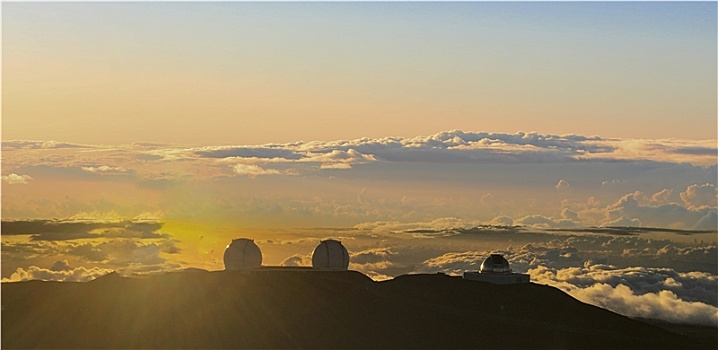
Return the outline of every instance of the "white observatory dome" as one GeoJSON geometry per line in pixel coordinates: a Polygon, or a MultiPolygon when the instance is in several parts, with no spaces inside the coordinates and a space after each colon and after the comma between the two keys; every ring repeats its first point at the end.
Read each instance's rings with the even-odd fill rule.
{"type": "Polygon", "coordinates": [[[234,239],[226,248],[224,254],[224,260],[225,270],[242,270],[258,268],[261,266],[262,260],[262,254],[258,246],[251,240],[244,238],[237,239],[234,239]]]}
{"type": "Polygon", "coordinates": [[[485,259],[480,268],[480,272],[483,273],[487,272],[492,273],[511,273],[512,271],[507,260],[501,255],[497,254],[492,254],[487,258],[485,259]]]}
{"type": "Polygon", "coordinates": [[[312,255],[312,265],[314,269],[335,270],[347,270],[349,263],[349,257],[347,249],[338,241],[329,239],[321,242],[315,249],[312,255]]]}

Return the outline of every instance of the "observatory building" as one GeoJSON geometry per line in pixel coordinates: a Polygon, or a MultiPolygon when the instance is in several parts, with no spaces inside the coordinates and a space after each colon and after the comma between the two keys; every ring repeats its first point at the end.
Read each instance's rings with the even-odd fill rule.
{"type": "Polygon", "coordinates": [[[330,239],[321,242],[314,250],[312,256],[312,268],[320,270],[328,270],[339,271],[348,269],[349,261],[349,257],[347,249],[338,241],[330,239]]]}
{"type": "Polygon", "coordinates": [[[348,270],[349,260],[349,255],[347,250],[339,241],[330,239],[321,242],[314,250],[312,256],[312,267],[306,266],[262,266],[262,254],[260,248],[255,244],[253,240],[244,238],[233,239],[226,247],[224,254],[224,260],[225,270],[231,270],[263,273],[273,271],[344,271],[348,270]]]}
{"type": "Polygon", "coordinates": [[[258,246],[252,240],[244,238],[240,238],[238,239],[234,239],[226,248],[224,254],[224,260],[225,270],[247,270],[260,268],[262,261],[262,254],[258,246]]]}
{"type": "Polygon", "coordinates": [[[464,273],[463,278],[467,280],[472,280],[492,283],[495,284],[511,284],[530,283],[530,276],[526,274],[513,273],[507,260],[501,254],[492,254],[482,262],[479,272],[468,271],[464,273]]]}

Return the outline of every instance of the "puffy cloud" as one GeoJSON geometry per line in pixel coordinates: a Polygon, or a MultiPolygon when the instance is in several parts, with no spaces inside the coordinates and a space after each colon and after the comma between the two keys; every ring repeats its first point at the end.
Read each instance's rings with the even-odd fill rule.
{"type": "Polygon", "coordinates": [[[668,189],[664,189],[652,195],[651,200],[651,204],[656,205],[666,204],[670,203],[670,198],[673,192],[673,190],[668,189]]]}
{"type": "Polygon", "coordinates": [[[685,301],[698,301],[718,307],[718,276],[703,272],[680,273],[670,268],[659,268],[637,267],[618,268],[613,266],[602,264],[593,264],[585,262],[583,266],[557,269],[553,269],[542,266],[529,270],[536,281],[540,282],[548,278],[550,283],[567,282],[579,288],[588,288],[600,282],[615,287],[622,285],[629,287],[632,291],[638,295],[649,293],[658,293],[664,290],[669,290],[680,295],[685,301]]]}
{"type": "Polygon", "coordinates": [[[111,167],[113,166],[101,165],[103,166],[93,167],[82,167],[82,170],[92,173],[102,174],[103,175],[124,174],[128,172],[127,170],[121,167],[111,167]]]}
{"type": "Polygon", "coordinates": [[[488,251],[467,251],[465,252],[450,252],[424,261],[419,268],[419,272],[434,272],[439,271],[460,276],[464,271],[475,271],[479,270],[482,263],[492,252],[488,251]]]}
{"type": "Polygon", "coordinates": [[[349,268],[353,270],[359,271],[368,275],[385,276],[394,268],[396,263],[392,257],[397,254],[388,248],[374,248],[362,251],[350,253],[350,264],[349,268]]]}
{"type": "Polygon", "coordinates": [[[372,154],[363,154],[353,149],[343,150],[336,150],[326,153],[309,153],[303,161],[308,162],[318,162],[324,164],[351,164],[371,162],[377,160],[372,154]]]}
{"type": "Polygon", "coordinates": [[[606,180],[602,181],[601,185],[604,186],[608,186],[624,184],[627,181],[623,180],[620,180],[615,179],[611,180],[606,180]]]}
{"type": "Polygon", "coordinates": [[[540,266],[529,270],[532,281],[558,287],[581,301],[602,307],[627,316],[663,319],[673,322],[700,324],[718,326],[718,299],[715,295],[718,291],[718,276],[701,272],[679,273],[667,268],[654,269],[633,267],[621,269],[606,265],[592,265],[588,263],[581,267],[575,267],[556,269],[540,266]]]}
{"type": "Polygon", "coordinates": [[[674,292],[665,290],[655,293],[649,293],[637,295],[627,286],[620,284],[614,287],[602,283],[598,283],[592,286],[569,291],[570,294],[580,300],[627,316],[659,319],[677,323],[687,323],[711,326],[718,326],[718,308],[701,302],[688,302],[678,298],[674,292]]]}
{"type": "Polygon", "coordinates": [[[389,248],[376,248],[353,253],[349,256],[352,263],[359,264],[375,264],[375,263],[387,261],[391,256],[396,254],[389,248]]]}
{"type": "Polygon", "coordinates": [[[573,215],[577,217],[577,213],[573,212],[569,210],[562,211],[562,215],[567,215],[569,217],[560,219],[555,219],[548,217],[540,215],[532,215],[526,216],[516,220],[516,224],[521,225],[530,226],[536,228],[568,228],[577,227],[581,225],[575,221],[575,219],[570,217],[573,215]]]}
{"type": "Polygon", "coordinates": [[[710,207],[714,208],[718,207],[718,187],[714,184],[707,184],[700,185],[694,184],[688,187],[685,192],[680,193],[681,198],[689,208],[693,208],[710,207]]]}
{"type": "Polygon", "coordinates": [[[251,178],[255,178],[260,175],[271,175],[280,174],[279,170],[269,169],[264,169],[256,165],[240,164],[236,164],[233,168],[234,172],[238,175],[242,175],[247,176],[251,178]]]}
{"type": "Polygon", "coordinates": [[[12,174],[2,176],[2,181],[7,183],[11,185],[18,184],[27,184],[29,180],[33,180],[31,179],[33,178],[27,175],[19,175],[14,173],[10,173],[12,174]]]}
{"type": "Polygon", "coordinates": [[[312,262],[311,257],[310,255],[306,255],[296,254],[287,258],[280,263],[280,266],[312,266],[312,262]]]}
{"type": "MultiPolygon", "coordinates": [[[[704,206],[698,208],[694,207],[687,208],[677,204],[673,203],[654,205],[650,204],[651,199],[639,191],[625,195],[616,202],[606,208],[607,215],[607,219],[602,225],[607,226],[640,226],[642,225],[656,227],[694,227],[714,209],[704,206]]],[[[697,191],[687,191],[683,193],[694,193],[697,191]]],[[[715,192],[715,187],[710,190],[715,192]]],[[[709,220],[710,217],[704,220],[709,220]]]]}
{"type": "Polygon", "coordinates": [[[27,269],[19,268],[8,278],[3,278],[1,282],[12,282],[32,280],[84,282],[89,281],[106,274],[113,272],[113,270],[96,267],[88,268],[83,267],[71,268],[66,261],[58,261],[53,264],[51,268],[47,269],[35,266],[31,266],[27,269]]]}
{"type": "Polygon", "coordinates": [[[496,225],[507,226],[511,226],[514,224],[514,220],[510,217],[505,215],[501,215],[494,218],[489,222],[489,224],[496,225]]]}
{"type": "Polygon", "coordinates": [[[613,220],[604,222],[602,226],[619,227],[638,227],[642,226],[642,224],[640,220],[636,218],[629,218],[622,216],[621,216],[613,220]]]}
{"type": "Polygon", "coordinates": [[[338,169],[342,169],[340,170],[346,169],[350,169],[353,167],[349,164],[345,163],[324,163],[320,165],[320,169],[324,170],[331,169],[337,170],[338,169]]]}

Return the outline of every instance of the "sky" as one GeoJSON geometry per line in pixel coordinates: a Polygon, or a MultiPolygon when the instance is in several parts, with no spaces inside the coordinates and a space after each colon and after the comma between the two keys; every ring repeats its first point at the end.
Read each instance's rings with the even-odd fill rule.
{"type": "Polygon", "coordinates": [[[3,6],[3,138],[66,141],[96,144],[121,144],[143,141],[199,145],[236,143],[249,144],[394,136],[410,137],[454,129],[502,132],[531,132],[641,138],[715,139],[716,124],[716,3],[502,3],[480,2],[434,3],[74,3],[8,3],[3,6]]]}
{"type": "Polygon", "coordinates": [[[223,249],[235,237],[253,238],[262,250],[264,265],[311,265],[311,251],[324,238],[340,239],[350,252],[351,267],[379,281],[406,273],[474,271],[491,251],[505,254],[515,271],[530,274],[533,281],[558,287],[580,300],[627,315],[718,326],[718,228],[717,15],[715,2],[541,3],[506,2],[416,3],[76,3],[2,3],[2,282],[36,279],[84,282],[114,270],[128,276],[194,268],[221,270],[223,249]]]}

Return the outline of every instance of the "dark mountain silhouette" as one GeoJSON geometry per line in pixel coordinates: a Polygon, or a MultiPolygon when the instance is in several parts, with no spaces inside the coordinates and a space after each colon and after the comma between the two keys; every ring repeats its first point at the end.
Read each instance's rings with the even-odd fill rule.
{"type": "Polygon", "coordinates": [[[442,275],[407,275],[383,282],[375,282],[358,272],[325,272],[275,269],[250,273],[227,271],[190,271],[164,274],[143,278],[124,278],[114,273],[83,283],[33,281],[2,284],[2,348],[384,348],[504,348],[607,349],[630,348],[708,348],[715,344],[702,344],[680,335],[578,301],[557,289],[537,284],[495,285],[442,275]]]}

